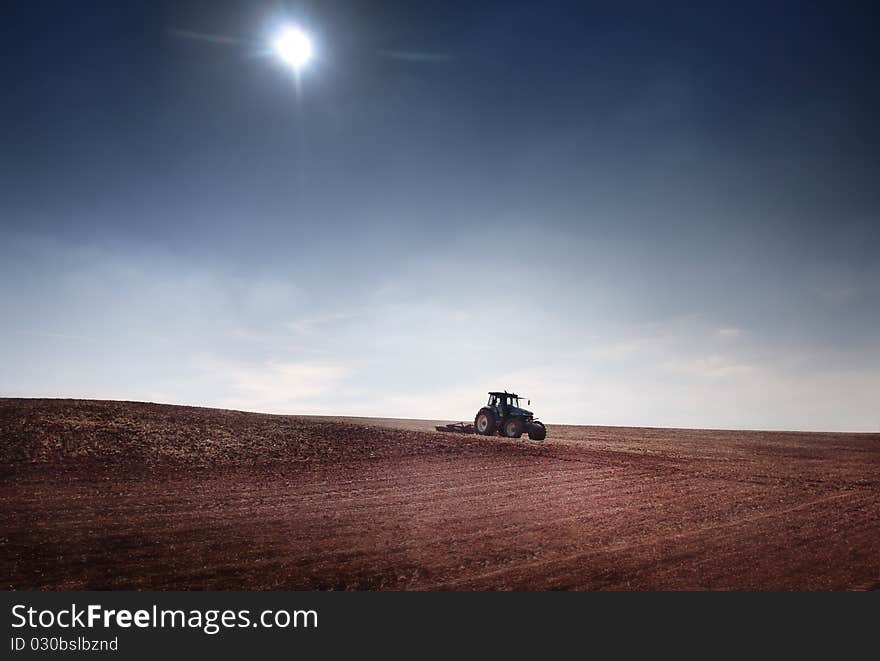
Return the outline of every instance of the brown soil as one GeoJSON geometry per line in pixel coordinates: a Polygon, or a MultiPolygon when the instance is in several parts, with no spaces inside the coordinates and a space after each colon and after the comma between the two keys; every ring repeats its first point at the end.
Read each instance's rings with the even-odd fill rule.
{"type": "Polygon", "coordinates": [[[875,589],[880,587],[880,434],[820,434],[630,428],[550,426],[546,443],[438,433],[429,421],[274,416],[219,410],[122,402],[0,399],[0,575],[3,589],[459,589],[875,589]]]}

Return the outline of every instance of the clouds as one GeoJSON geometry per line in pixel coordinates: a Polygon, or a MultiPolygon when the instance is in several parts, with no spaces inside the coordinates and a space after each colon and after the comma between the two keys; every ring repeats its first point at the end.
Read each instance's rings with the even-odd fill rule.
{"type": "Polygon", "coordinates": [[[300,318],[286,323],[286,328],[297,335],[309,337],[315,337],[328,332],[337,331],[346,327],[351,327],[355,325],[360,318],[358,314],[353,312],[329,312],[320,316],[309,316],[300,318]]]}
{"type": "Polygon", "coordinates": [[[342,365],[312,362],[289,362],[237,363],[209,356],[200,356],[192,363],[192,369],[197,378],[209,380],[217,391],[216,407],[271,413],[294,414],[339,414],[333,403],[344,397],[344,387],[353,370],[342,365]]]}
{"type": "Polygon", "coordinates": [[[722,328],[718,328],[715,332],[715,337],[724,341],[734,341],[741,337],[743,333],[742,329],[734,327],[726,327],[722,328]]]}
{"type": "MultiPolygon", "coordinates": [[[[778,338],[767,325],[740,325],[736,308],[679,315],[647,315],[632,308],[632,292],[616,281],[611,266],[588,282],[559,279],[552,272],[567,273],[576,267],[549,242],[544,252],[556,260],[517,279],[491,259],[481,263],[468,254],[395,265],[335,290],[273,266],[251,280],[226,272],[221,265],[187,260],[165,253],[121,254],[92,247],[58,252],[53,243],[28,243],[29,267],[39,265],[40,281],[30,281],[30,297],[6,297],[5,313],[11,320],[2,328],[0,394],[141,399],[280,413],[319,413],[469,420],[487,390],[505,388],[532,397],[534,410],[549,422],[631,425],[875,430],[880,341],[834,347],[815,337],[778,338]],[[609,304],[621,297],[630,305],[609,304]]],[[[2,265],[5,286],[27,276],[13,261],[2,265]]]]}

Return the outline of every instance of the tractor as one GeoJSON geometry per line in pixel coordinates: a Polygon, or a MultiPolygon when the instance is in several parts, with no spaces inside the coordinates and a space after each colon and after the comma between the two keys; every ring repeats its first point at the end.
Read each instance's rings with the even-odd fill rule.
{"type": "MultiPolygon", "coordinates": [[[[546,428],[543,423],[533,418],[533,413],[521,406],[521,402],[524,398],[516,394],[505,392],[489,392],[489,399],[486,405],[481,408],[475,416],[474,427],[476,433],[484,435],[492,435],[498,432],[509,438],[519,438],[526,432],[531,440],[541,441],[546,438],[546,428]]],[[[526,400],[528,406],[531,400],[526,400]]]]}

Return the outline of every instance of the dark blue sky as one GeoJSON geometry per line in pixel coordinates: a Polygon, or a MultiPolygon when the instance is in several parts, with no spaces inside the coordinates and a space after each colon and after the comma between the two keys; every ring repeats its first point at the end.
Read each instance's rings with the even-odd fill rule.
{"type": "Polygon", "coordinates": [[[880,386],[880,157],[877,20],[870,3],[687,3],[149,2],[19,3],[8,8],[2,26],[3,103],[0,107],[0,296],[0,395],[132,398],[269,410],[467,418],[487,388],[526,390],[549,421],[699,426],[877,429],[880,386]],[[298,81],[268,52],[274,33],[291,21],[312,33],[317,55],[298,81]]]}

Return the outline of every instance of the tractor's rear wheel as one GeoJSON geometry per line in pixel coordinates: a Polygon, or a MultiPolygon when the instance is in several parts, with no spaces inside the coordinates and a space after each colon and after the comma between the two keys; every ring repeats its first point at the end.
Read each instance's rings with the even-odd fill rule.
{"type": "Polygon", "coordinates": [[[504,435],[509,438],[520,438],[523,432],[523,424],[521,420],[517,418],[511,418],[504,422],[503,427],[504,435]]]}
{"type": "Polygon", "coordinates": [[[477,433],[484,435],[492,435],[495,433],[497,425],[497,421],[494,414],[491,410],[485,409],[478,412],[474,425],[477,433]]]}
{"type": "Polygon", "coordinates": [[[535,422],[530,426],[528,434],[530,439],[537,441],[541,441],[545,440],[546,436],[546,429],[543,423],[535,422]]]}

